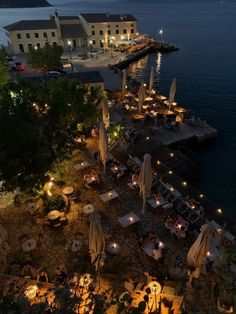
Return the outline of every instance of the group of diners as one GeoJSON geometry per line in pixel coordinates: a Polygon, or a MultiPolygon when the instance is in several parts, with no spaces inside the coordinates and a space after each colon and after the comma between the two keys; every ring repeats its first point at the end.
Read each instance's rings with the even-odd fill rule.
{"type": "Polygon", "coordinates": [[[157,261],[161,259],[165,251],[165,248],[163,242],[158,238],[156,233],[152,231],[151,231],[139,237],[139,244],[140,246],[144,251],[147,255],[153,258],[157,261]]]}
{"type": "Polygon", "coordinates": [[[94,168],[92,169],[91,169],[90,173],[86,174],[85,173],[83,180],[84,178],[85,187],[87,188],[91,188],[91,187],[100,185],[101,181],[101,176],[95,168],[94,168]]]}

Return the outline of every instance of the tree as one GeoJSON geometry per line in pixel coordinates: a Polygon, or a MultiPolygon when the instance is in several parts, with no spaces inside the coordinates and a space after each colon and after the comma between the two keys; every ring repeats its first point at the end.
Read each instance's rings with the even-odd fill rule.
{"type": "Polygon", "coordinates": [[[47,72],[56,68],[60,66],[60,59],[63,52],[63,48],[61,46],[55,45],[51,46],[47,42],[44,47],[35,49],[36,48],[30,48],[27,62],[32,66],[32,68],[40,70],[44,72],[47,72]]]}
{"type": "Polygon", "coordinates": [[[0,135],[1,139],[0,144],[0,178],[5,184],[5,188],[9,190],[19,187],[24,190],[30,188],[32,189],[35,183],[43,183],[44,178],[44,173],[48,170],[55,159],[63,159],[68,152],[75,146],[74,133],[77,128],[77,124],[83,122],[87,119],[91,119],[96,116],[101,98],[96,90],[92,90],[90,94],[85,88],[79,86],[76,81],[65,78],[54,80],[45,80],[41,82],[35,82],[18,78],[17,80],[6,85],[0,92],[0,135]]]}
{"type": "Polygon", "coordinates": [[[9,74],[7,63],[7,60],[5,51],[2,49],[0,49],[0,89],[8,82],[10,77],[9,74]]]}

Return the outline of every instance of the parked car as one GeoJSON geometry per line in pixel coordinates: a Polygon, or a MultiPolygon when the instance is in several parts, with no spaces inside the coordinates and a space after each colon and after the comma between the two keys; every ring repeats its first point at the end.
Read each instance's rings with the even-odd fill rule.
{"type": "Polygon", "coordinates": [[[11,69],[12,71],[16,71],[21,72],[25,70],[25,67],[23,63],[19,62],[13,62],[12,66],[11,64],[11,69]]]}

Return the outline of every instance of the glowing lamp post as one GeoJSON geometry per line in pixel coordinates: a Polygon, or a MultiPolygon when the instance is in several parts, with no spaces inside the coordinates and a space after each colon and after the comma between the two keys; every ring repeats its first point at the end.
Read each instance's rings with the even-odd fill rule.
{"type": "Polygon", "coordinates": [[[162,44],[163,42],[163,30],[162,28],[159,32],[161,39],[162,44]]]}
{"type": "Polygon", "coordinates": [[[72,45],[72,44],[71,40],[68,40],[67,42],[69,47],[70,59],[71,59],[72,45]]]}

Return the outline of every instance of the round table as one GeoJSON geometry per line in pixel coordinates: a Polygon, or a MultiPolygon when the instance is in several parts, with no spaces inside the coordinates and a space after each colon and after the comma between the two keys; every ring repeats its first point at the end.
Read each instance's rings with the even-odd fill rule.
{"type": "Polygon", "coordinates": [[[59,218],[60,216],[60,211],[56,210],[53,210],[49,212],[47,216],[49,220],[55,220],[59,218]]]}
{"type": "Polygon", "coordinates": [[[81,249],[82,245],[81,241],[77,240],[72,240],[70,246],[71,253],[72,252],[74,253],[77,252],[81,249]]]}
{"type": "Polygon", "coordinates": [[[67,186],[62,189],[63,194],[68,195],[72,194],[74,192],[74,188],[71,186],[67,186]]]}
{"type": "Polygon", "coordinates": [[[120,245],[116,242],[112,242],[108,243],[107,247],[107,251],[111,254],[114,255],[118,255],[120,251],[120,245]]]}
{"type": "Polygon", "coordinates": [[[36,245],[36,241],[33,239],[29,239],[25,241],[24,241],[22,245],[22,250],[25,252],[29,252],[35,249],[36,245]]]}
{"type": "Polygon", "coordinates": [[[94,206],[92,204],[88,204],[84,206],[83,209],[83,213],[86,214],[92,214],[90,213],[94,212],[94,206]]]}

